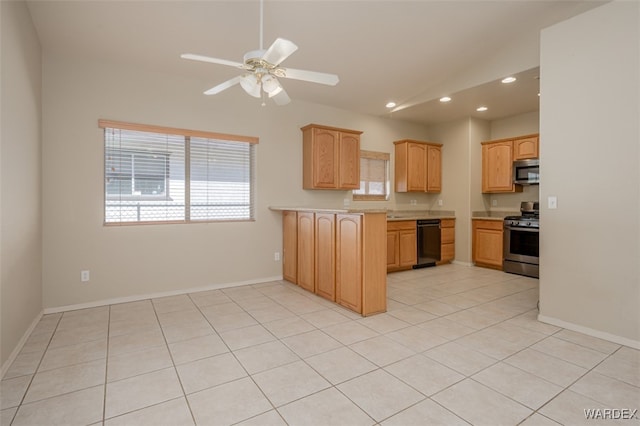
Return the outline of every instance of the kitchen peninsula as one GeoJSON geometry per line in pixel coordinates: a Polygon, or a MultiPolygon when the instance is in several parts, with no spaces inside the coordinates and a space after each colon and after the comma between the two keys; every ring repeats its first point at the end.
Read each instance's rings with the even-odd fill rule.
{"type": "Polygon", "coordinates": [[[283,278],[307,290],[365,316],[386,311],[386,210],[361,210],[274,207],[270,209],[282,211],[283,219],[283,278]]]}
{"type": "MultiPolygon", "coordinates": [[[[386,278],[388,262],[388,235],[387,221],[404,221],[429,218],[446,219],[453,224],[454,212],[390,211],[383,209],[331,209],[300,207],[270,207],[271,210],[283,212],[283,278],[307,290],[365,316],[386,311],[386,278]]],[[[446,242],[451,245],[451,260],[453,257],[453,240],[446,242]]]]}

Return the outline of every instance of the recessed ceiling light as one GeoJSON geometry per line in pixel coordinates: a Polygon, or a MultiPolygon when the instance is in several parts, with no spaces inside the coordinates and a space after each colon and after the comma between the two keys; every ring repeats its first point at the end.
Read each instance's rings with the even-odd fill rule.
{"type": "Polygon", "coordinates": [[[392,108],[396,106],[396,103],[391,101],[390,103],[389,101],[386,105],[387,108],[392,108]]]}
{"type": "Polygon", "coordinates": [[[446,96],[439,98],[439,101],[443,103],[450,102],[451,100],[451,98],[447,96],[446,96]]]}
{"type": "Polygon", "coordinates": [[[489,109],[485,106],[481,106],[477,108],[476,111],[481,112],[487,111],[489,109]]]}
{"type": "Polygon", "coordinates": [[[516,81],[516,78],[512,76],[510,76],[501,80],[502,83],[506,84],[511,83],[516,81]]]}

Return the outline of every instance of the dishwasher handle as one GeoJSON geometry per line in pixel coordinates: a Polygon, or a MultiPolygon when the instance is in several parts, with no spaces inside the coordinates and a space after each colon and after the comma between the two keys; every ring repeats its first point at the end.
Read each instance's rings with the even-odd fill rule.
{"type": "Polygon", "coordinates": [[[423,220],[418,220],[417,223],[417,227],[436,227],[434,226],[440,227],[441,220],[437,219],[425,219],[423,220]]]}

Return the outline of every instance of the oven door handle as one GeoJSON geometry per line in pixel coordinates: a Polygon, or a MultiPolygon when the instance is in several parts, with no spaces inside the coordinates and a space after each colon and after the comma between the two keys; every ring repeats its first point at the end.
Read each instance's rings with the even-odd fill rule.
{"type": "Polygon", "coordinates": [[[539,228],[535,228],[517,227],[505,226],[504,229],[506,230],[515,231],[534,232],[539,232],[539,228]]]}

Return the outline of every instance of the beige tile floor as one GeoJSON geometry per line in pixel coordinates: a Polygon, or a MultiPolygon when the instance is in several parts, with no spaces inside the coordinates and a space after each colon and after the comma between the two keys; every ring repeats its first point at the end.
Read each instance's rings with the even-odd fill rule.
{"type": "MultiPolygon", "coordinates": [[[[565,425],[612,423],[608,420],[586,420],[584,409],[640,409],[640,351],[537,322],[538,280],[472,267],[447,265],[388,275],[388,313],[364,318],[283,281],[273,282],[94,308],[44,316],[1,382],[1,425],[283,425],[565,425]]],[[[638,418],[623,423],[640,424],[638,418]]]]}

